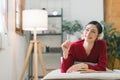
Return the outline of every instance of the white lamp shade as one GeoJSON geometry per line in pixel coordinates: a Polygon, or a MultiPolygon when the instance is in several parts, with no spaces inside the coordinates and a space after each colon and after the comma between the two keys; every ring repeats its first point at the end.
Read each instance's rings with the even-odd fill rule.
{"type": "Polygon", "coordinates": [[[23,10],[23,12],[22,16],[23,14],[22,19],[23,23],[22,21],[23,30],[33,31],[34,30],[38,31],[43,30],[47,30],[48,28],[48,14],[46,10],[42,10],[36,9],[35,10],[31,9],[32,10],[23,10]]]}

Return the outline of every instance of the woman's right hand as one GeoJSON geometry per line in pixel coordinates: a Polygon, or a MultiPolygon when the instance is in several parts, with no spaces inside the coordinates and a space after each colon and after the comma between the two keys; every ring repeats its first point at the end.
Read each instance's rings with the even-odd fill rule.
{"type": "Polygon", "coordinates": [[[67,40],[61,45],[63,52],[63,58],[66,59],[67,59],[68,55],[68,53],[71,43],[69,40],[67,40]]]}

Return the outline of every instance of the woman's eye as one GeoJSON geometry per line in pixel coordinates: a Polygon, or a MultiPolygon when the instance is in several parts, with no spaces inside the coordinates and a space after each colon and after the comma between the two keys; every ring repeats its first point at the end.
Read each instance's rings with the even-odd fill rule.
{"type": "Polygon", "coordinates": [[[92,31],[92,33],[97,33],[94,31],[92,31]]]}
{"type": "Polygon", "coordinates": [[[86,31],[89,31],[89,29],[86,29],[86,31]]]}

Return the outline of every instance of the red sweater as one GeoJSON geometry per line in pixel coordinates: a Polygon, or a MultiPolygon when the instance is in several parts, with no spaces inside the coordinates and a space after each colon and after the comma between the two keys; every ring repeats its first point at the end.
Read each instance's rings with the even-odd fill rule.
{"type": "Polygon", "coordinates": [[[91,69],[93,69],[99,71],[105,71],[107,66],[107,55],[106,42],[103,40],[97,40],[94,45],[89,55],[87,56],[86,52],[83,46],[84,40],[80,40],[78,41],[77,41],[71,44],[71,46],[68,54],[68,58],[66,59],[63,58],[61,66],[61,72],[65,73],[69,67],[71,67],[74,63],[75,61],[80,62],[86,62],[97,63],[97,65],[93,65],[95,66],[88,64],[88,68],[91,69]]]}

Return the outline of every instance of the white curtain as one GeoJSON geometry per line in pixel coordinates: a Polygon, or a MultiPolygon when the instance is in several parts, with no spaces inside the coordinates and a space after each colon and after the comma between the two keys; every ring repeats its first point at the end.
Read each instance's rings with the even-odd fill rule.
{"type": "Polygon", "coordinates": [[[5,26],[6,28],[5,21],[5,8],[6,10],[5,5],[5,0],[0,0],[0,33],[4,33],[5,31],[5,26]]]}
{"type": "MultiPolygon", "coordinates": [[[[6,10],[7,8],[6,8],[6,2],[7,0],[0,0],[0,34],[1,36],[0,36],[0,45],[2,45],[2,49],[4,47],[5,44],[5,41],[4,41],[5,40],[5,37],[7,32],[7,24],[6,23],[8,22],[6,21],[6,10]],[[2,44],[1,44],[2,43],[2,44]]],[[[1,48],[1,47],[0,48],[1,48]]]]}

